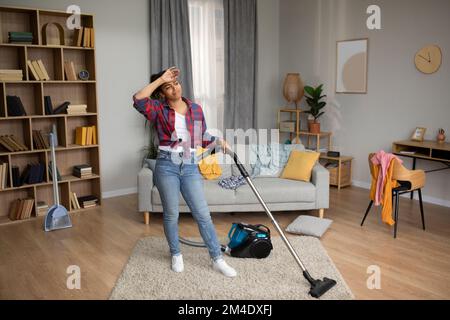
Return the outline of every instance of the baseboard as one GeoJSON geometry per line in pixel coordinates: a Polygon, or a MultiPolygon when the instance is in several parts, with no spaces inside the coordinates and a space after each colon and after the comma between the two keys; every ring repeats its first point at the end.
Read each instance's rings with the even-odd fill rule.
{"type": "Polygon", "coordinates": [[[132,188],[124,189],[123,189],[105,192],[102,193],[102,198],[104,199],[109,198],[126,195],[130,194],[134,194],[138,192],[137,187],[132,188]]]}
{"type": "MultiPolygon", "coordinates": [[[[429,203],[446,207],[450,207],[450,201],[424,195],[423,194],[422,198],[423,202],[429,203]]],[[[366,189],[370,189],[371,185],[370,183],[366,182],[353,180],[352,183],[353,186],[360,187],[366,189]]],[[[416,191],[414,194],[414,199],[419,201],[418,197],[418,193],[416,191]]],[[[408,194],[403,194],[402,197],[408,198],[411,196],[408,194]]]]}

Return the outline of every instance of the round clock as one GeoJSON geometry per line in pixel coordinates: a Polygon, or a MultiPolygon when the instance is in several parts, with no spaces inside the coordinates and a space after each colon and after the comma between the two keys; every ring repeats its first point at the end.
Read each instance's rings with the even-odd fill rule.
{"type": "Polygon", "coordinates": [[[86,70],[81,70],[78,75],[81,80],[88,80],[89,78],[89,72],[86,70]]]}
{"type": "Polygon", "coordinates": [[[415,64],[417,69],[422,72],[426,74],[431,74],[436,72],[440,68],[442,61],[442,53],[440,48],[436,45],[430,45],[421,49],[416,53],[415,58],[415,64]]]}

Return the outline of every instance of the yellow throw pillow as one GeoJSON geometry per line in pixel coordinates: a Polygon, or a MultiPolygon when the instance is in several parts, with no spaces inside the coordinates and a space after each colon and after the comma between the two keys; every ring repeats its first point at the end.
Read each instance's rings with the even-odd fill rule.
{"type": "Polygon", "coordinates": [[[308,182],[310,181],[312,169],[319,158],[320,153],[316,152],[307,152],[303,151],[293,150],[290,154],[289,159],[282,173],[281,178],[296,180],[300,180],[308,182]]]}

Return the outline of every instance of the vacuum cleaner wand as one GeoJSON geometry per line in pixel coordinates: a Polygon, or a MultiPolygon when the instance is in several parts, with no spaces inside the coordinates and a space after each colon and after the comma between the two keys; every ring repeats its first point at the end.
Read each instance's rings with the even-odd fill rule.
{"type": "Polygon", "coordinates": [[[302,262],[294,249],[287,238],[260,195],[250,178],[250,176],[240,161],[236,153],[231,150],[226,148],[225,152],[231,156],[243,177],[244,177],[261,204],[277,230],[285,244],[297,263],[303,271],[303,275],[308,282],[310,283],[311,287],[309,293],[312,297],[318,298],[328,291],[335,285],[336,285],[336,281],[325,277],[323,280],[317,279],[312,278],[308,271],[302,262]]]}

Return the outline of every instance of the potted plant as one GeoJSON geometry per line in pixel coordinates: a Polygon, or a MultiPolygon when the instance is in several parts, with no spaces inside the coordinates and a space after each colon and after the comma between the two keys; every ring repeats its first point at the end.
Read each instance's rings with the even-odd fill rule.
{"type": "Polygon", "coordinates": [[[320,123],[316,120],[325,113],[321,110],[326,106],[326,102],[320,100],[326,97],[326,95],[322,95],[322,90],[323,84],[322,84],[315,88],[306,85],[304,89],[306,93],[305,96],[308,106],[309,104],[310,110],[304,112],[311,116],[307,119],[312,119],[309,122],[309,131],[312,133],[320,133],[320,123]]]}
{"type": "Polygon", "coordinates": [[[149,123],[149,145],[143,149],[145,153],[145,154],[143,161],[143,165],[145,161],[153,172],[154,166],[155,168],[157,154],[158,150],[157,133],[155,128],[154,125],[146,120],[146,126],[148,122],[149,123]]]}

